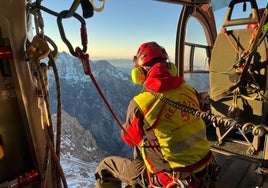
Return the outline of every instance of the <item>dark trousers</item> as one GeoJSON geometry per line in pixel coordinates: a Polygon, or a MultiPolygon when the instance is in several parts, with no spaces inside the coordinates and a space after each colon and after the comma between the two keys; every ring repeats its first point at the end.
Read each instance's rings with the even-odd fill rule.
{"type": "Polygon", "coordinates": [[[145,165],[142,159],[138,158],[134,159],[129,159],[117,156],[112,156],[106,158],[102,160],[95,171],[95,176],[96,180],[95,185],[96,188],[103,188],[107,187],[112,188],[122,188],[121,183],[123,183],[125,187],[144,188],[148,187],[147,180],[147,173],[145,165]]]}

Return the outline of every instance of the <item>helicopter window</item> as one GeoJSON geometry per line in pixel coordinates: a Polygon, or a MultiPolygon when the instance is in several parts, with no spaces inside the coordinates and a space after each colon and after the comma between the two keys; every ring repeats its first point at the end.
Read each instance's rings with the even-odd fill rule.
{"type": "Polygon", "coordinates": [[[187,25],[187,29],[184,48],[184,77],[186,81],[195,87],[195,88],[198,92],[207,91],[209,90],[209,84],[208,80],[209,72],[209,54],[212,48],[208,46],[205,33],[203,28],[199,21],[196,18],[192,17],[188,20],[187,25]],[[200,84],[201,79],[202,80],[202,84],[200,84]]]}
{"type": "Polygon", "coordinates": [[[208,50],[209,48],[207,44],[205,33],[202,26],[201,25],[197,19],[192,17],[193,18],[190,18],[187,24],[187,32],[185,33],[190,34],[186,36],[184,59],[185,64],[184,65],[184,72],[192,72],[190,73],[196,72],[198,73],[203,72],[207,72],[209,67],[208,62],[208,50]]]}
{"type": "Polygon", "coordinates": [[[189,62],[188,64],[186,63],[184,68],[184,72],[206,72],[209,70],[209,66],[208,62],[209,58],[208,59],[207,51],[209,47],[205,45],[201,45],[193,43],[186,42],[185,45],[185,62],[189,62]]]}

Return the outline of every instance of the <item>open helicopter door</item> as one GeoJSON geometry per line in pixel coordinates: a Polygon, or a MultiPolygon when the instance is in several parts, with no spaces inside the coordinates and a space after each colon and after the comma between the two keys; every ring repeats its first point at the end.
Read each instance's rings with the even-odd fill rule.
{"type": "Polygon", "coordinates": [[[41,111],[38,105],[38,98],[35,81],[32,75],[28,64],[24,59],[25,45],[28,33],[26,33],[32,29],[30,20],[27,20],[26,9],[26,0],[19,1],[6,0],[1,1],[0,12],[0,139],[0,187],[41,187],[41,176],[46,179],[47,186],[52,187],[51,161],[46,157],[46,143],[41,121],[41,111]],[[40,174],[44,167],[47,169],[47,174],[40,174]],[[50,162],[45,165],[45,159],[50,162]]]}
{"type": "Polygon", "coordinates": [[[227,117],[226,121],[219,122],[215,122],[219,144],[221,144],[225,138],[231,138],[231,140],[243,143],[249,146],[248,154],[252,154],[260,148],[260,137],[263,133],[256,131],[257,125],[262,125],[264,129],[267,125],[268,109],[267,97],[264,96],[268,88],[267,71],[268,65],[267,56],[267,41],[266,37],[262,37],[261,43],[254,39],[259,37],[258,28],[247,29],[247,24],[260,23],[259,18],[257,5],[255,0],[231,0],[224,19],[222,31],[217,37],[213,47],[210,65],[210,87],[211,109],[212,114],[222,117],[227,117]],[[250,4],[251,16],[244,18],[232,18],[233,8],[240,3],[244,5],[250,4]],[[240,138],[229,136],[236,132],[233,136],[242,134],[240,138]],[[237,29],[236,26],[244,26],[237,29]]]}

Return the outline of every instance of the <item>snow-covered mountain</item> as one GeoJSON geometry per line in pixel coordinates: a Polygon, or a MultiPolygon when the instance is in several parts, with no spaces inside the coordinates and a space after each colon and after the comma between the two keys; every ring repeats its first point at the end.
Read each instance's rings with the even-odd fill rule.
{"type": "MultiPolygon", "coordinates": [[[[79,123],[77,119],[71,116],[64,111],[62,111],[62,115],[61,150],[61,163],[67,182],[69,188],[83,188],[87,187],[88,188],[93,187],[94,181],[94,172],[97,166],[101,159],[108,155],[105,151],[101,150],[97,145],[96,142],[89,131],[84,129],[79,123]]],[[[53,124],[57,123],[56,122],[56,115],[52,115],[53,124]]]]}
{"type": "MultiPolygon", "coordinates": [[[[89,76],[84,73],[81,62],[78,58],[73,57],[66,53],[60,53],[56,63],[58,69],[61,85],[62,109],[72,116],[77,118],[79,122],[85,129],[90,131],[97,144],[101,148],[111,154],[117,155],[128,156],[132,155],[131,148],[122,142],[120,135],[120,129],[112,114],[109,110],[89,76]]],[[[140,91],[140,86],[135,85],[131,82],[129,73],[127,73],[116,67],[104,60],[96,61],[90,62],[91,69],[99,87],[105,98],[108,102],[113,112],[122,124],[124,123],[128,104],[132,97],[140,91]]],[[[53,112],[56,113],[56,90],[52,71],[49,71],[50,79],[50,85],[49,92],[50,90],[51,107],[53,112]]]]}
{"type": "MultiPolygon", "coordinates": [[[[90,131],[84,129],[78,121],[77,119],[71,116],[66,112],[62,110],[62,126],[61,135],[62,133],[61,139],[62,137],[61,146],[61,153],[65,159],[70,158],[76,158],[86,162],[100,162],[100,160],[104,157],[108,155],[108,153],[102,150],[97,144],[90,131]]],[[[51,116],[54,123],[55,125],[56,123],[56,114],[55,114],[51,116]]]]}

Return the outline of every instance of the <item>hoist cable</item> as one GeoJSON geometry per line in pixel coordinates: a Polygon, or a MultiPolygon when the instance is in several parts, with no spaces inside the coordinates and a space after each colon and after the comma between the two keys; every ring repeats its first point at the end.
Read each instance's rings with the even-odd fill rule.
{"type": "Polygon", "coordinates": [[[236,127],[241,127],[242,125],[235,120],[230,118],[216,116],[210,113],[206,112],[204,112],[200,110],[186,106],[171,100],[161,95],[161,94],[151,90],[148,91],[154,96],[165,103],[173,107],[188,113],[199,118],[200,118],[212,121],[210,122],[215,122],[218,124],[223,124],[227,126],[233,125],[236,127]]]}

